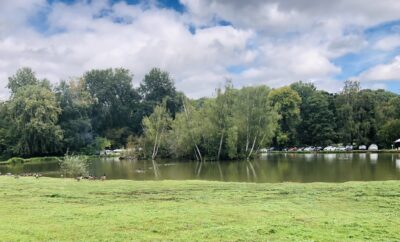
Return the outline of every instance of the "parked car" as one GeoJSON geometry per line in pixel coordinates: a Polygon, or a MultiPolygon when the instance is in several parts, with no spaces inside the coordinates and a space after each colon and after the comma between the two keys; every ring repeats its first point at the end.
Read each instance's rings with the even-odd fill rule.
{"type": "Polygon", "coordinates": [[[368,148],[364,145],[361,145],[357,148],[360,150],[365,150],[368,148]]]}
{"type": "Polygon", "coordinates": [[[378,150],[378,146],[375,144],[371,144],[368,148],[369,151],[377,151],[378,150]]]}
{"type": "Polygon", "coordinates": [[[259,150],[259,153],[267,153],[268,151],[268,149],[264,148],[263,148],[259,150]]]}
{"type": "Polygon", "coordinates": [[[346,147],[342,146],[340,146],[334,149],[337,151],[346,151],[346,147]]]}
{"type": "Polygon", "coordinates": [[[325,151],[335,151],[335,147],[331,146],[328,146],[323,149],[325,151]]]}
{"type": "Polygon", "coordinates": [[[315,151],[315,147],[311,146],[304,148],[304,151],[310,152],[311,151],[315,151]]]}
{"type": "Polygon", "coordinates": [[[323,149],[323,147],[319,146],[314,149],[317,151],[322,151],[323,149]]]}
{"type": "Polygon", "coordinates": [[[353,150],[353,146],[352,145],[348,145],[345,147],[346,151],[352,151],[353,150]]]}
{"type": "Polygon", "coordinates": [[[289,151],[297,151],[297,147],[292,147],[287,150],[289,151]]]}

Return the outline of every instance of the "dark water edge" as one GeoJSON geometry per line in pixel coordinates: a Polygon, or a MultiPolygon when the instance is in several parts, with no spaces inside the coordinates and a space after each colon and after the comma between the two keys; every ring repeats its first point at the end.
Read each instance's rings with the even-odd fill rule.
{"type": "MultiPolygon", "coordinates": [[[[252,161],[203,162],[164,160],[154,162],[150,161],[138,161],[120,160],[116,158],[90,158],[90,175],[99,176],[106,174],[108,179],[155,180],[210,180],[215,181],[273,183],[280,182],[334,182],[400,180],[400,154],[392,153],[308,153],[304,154],[296,153],[271,153],[263,156],[259,159],[252,161]]],[[[14,174],[31,173],[39,172],[45,176],[60,177],[58,160],[50,161],[47,158],[46,162],[39,162],[0,166],[0,172],[4,174],[10,172],[14,174]]]]}

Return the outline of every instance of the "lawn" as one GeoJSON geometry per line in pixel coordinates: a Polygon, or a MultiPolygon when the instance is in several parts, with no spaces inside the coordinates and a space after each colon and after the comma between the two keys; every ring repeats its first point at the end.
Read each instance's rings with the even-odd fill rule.
{"type": "Polygon", "coordinates": [[[289,241],[296,240],[319,241],[376,240],[393,241],[400,240],[400,181],[373,182],[323,183],[302,184],[298,183],[264,184],[208,182],[202,181],[152,181],[142,182],[125,180],[91,181],[85,180],[80,182],[70,179],[43,178],[22,177],[16,180],[12,177],[0,176],[0,240],[8,241],[27,240],[69,240],[89,241],[98,240],[140,240],[213,241],[253,241],[268,240],[289,241]]]}

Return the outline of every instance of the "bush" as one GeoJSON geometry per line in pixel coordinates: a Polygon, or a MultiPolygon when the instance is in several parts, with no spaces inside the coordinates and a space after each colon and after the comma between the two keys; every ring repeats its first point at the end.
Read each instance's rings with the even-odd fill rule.
{"type": "Polygon", "coordinates": [[[17,157],[12,157],[14,158],[10,158],[8,161],[8,163],[17,164],[23,164],[25,160],[23,158],[17,157]]]}
{"type": "Polygon", "coordinates": [[[73,176],[71,177],[78,176],[87,176],[88,174],[88,161],[85,157],[79,156],[75,156],[65,155],[64,159],[60,161],[61,172],[66,176],[73,176]]]}

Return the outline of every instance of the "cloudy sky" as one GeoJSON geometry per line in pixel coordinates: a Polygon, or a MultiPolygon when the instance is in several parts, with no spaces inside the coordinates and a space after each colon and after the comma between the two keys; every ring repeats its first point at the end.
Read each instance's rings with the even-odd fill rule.
{"type": "Polygon", "coordinates": [[[145,74],[153,67],[159,67],[170,72],[175,81],[177,88],[192,97],[209,96],[228,78],[234,81],[235,86],[266,84],[272,87],[278,87],[300,80],[314,82],[317,87],[334,92],[340,90],[345,79],[359,79],[364,88],[384,88],[400,94],[400,0],[321,0],[317,1],[303,0],[158,0],[147,1],[75,0],[0,0],[0,98],[6,98],[8,93],[5,87],[8,76],[13,75],[18,68],[25,66],[31,67],[41,78],[47,77],[52,83],[80,76],[86,71],[95,68],[121,67],[128,68],[134,75],[134,86],[138,84],[145,74]]]}

